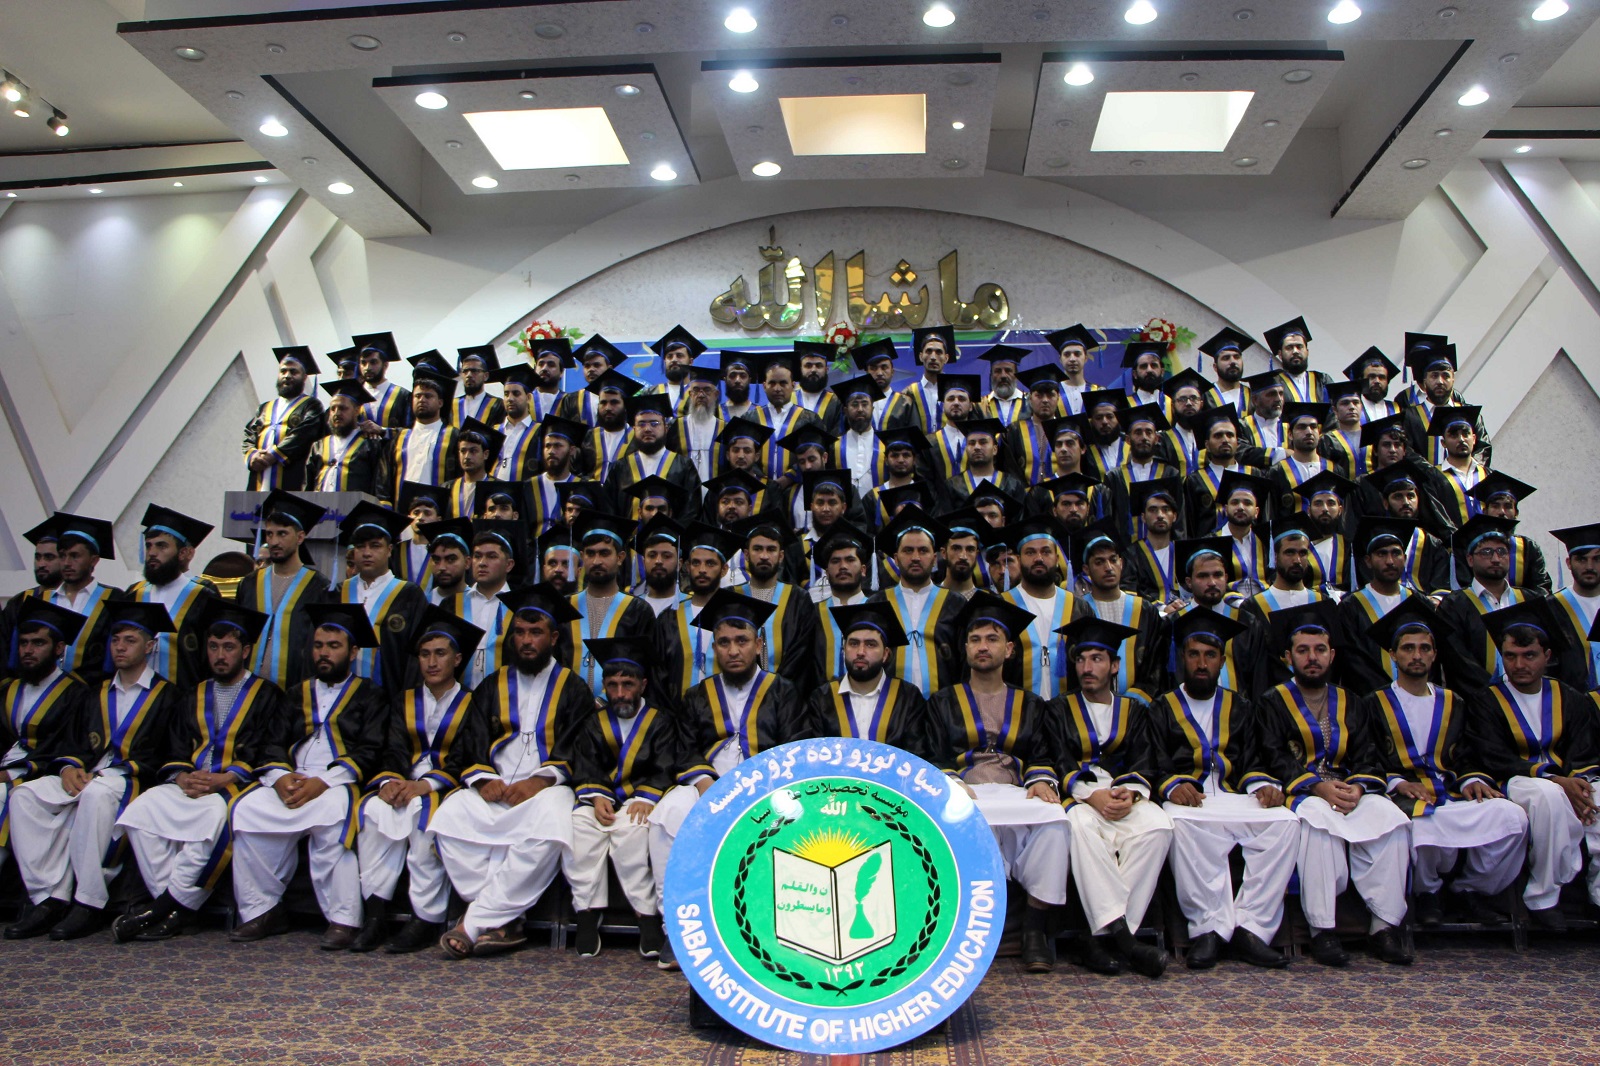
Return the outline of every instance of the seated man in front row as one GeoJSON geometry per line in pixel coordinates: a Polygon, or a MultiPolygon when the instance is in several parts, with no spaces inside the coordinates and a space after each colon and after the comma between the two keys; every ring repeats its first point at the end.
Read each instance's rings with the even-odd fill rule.
{"type": "Polygon", "coordinates": [[[1055,956],[1050,927],[1051,910],[1064,906],[1070,857],[1069,826],[1059,792],[1058,766],[1062,751],[1061,729],[1053,708],[1030,691],[1006,684],[1001,674],[1021,635],[1033,621],[1032,612],[988,592],[975,592],[955,621],[970,672],[967,682],[936,691],[928,702],[933,762],[960,781],[992,827],[1009,874],[1029,895],[1023,926],[1022,961],[1028,972],[1048,972],[1054,969],[1055,956]]]}
{"type": "Polygon", "coordinates": [[[890,675],[886,668],[898,650],[910,641],[892,604],[888,600],[826,608],[839,636],[844,672],[813,689],[809,699],[807,736],[858,738],[888,744],[927,758],[927,723],[926,700],[911,683],[890,675]]]}

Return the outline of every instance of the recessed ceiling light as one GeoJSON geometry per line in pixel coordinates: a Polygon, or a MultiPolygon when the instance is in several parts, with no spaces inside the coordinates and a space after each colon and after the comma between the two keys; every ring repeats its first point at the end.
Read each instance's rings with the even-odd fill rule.
{"type": "Polygon", "coordinates": [[[472,179],[472,185],[478,188],[485,189],[491,189],[497,187],[499,183],[494,177],[486,175],[481,175],[472,179]]]}
{"type": "Polygon", "coordinates": [[[965,123],[961,121],[957,120],[951,123],[951,128],[955,130],[963,130],[965,127],[965,123]]]}
{"type": "Polygon", "coordinates": [[[1413,158],[1403,162],[1402,166],[1406,169],[1419,169],[1425,167],[1429,164],[1429,160],[1424,158],[1413,158]]]}
{"type": "Polygon", "coordinates": [[[627,165],[630,161],[603,107],[528,109],[466,113],[464,117],[502,170],[516,170],[627,165]]]}
{"type": "Polygon", "coordinates": [[[1088,65],[1080,62],[1072,65],[1064,75],[1063,80],[1066,84],[1074,86],[1084,86],[1094,81],[1094,74],[1088,65]]]}
{"type": "Polygon", "coordinates": [[[1105,97],[1091,147],[1096,152],[1224,152],[1255,94],[1244,90],[1220,92],[1108,92],[1105,97]]]}
{"type": "Polygon", "coordinates": [[[752,172],[755,176],[764,177],[769,177],[774,176],[780,173],[782,168],[779,164],[769,161],[764,161],[756,164],[752,168],[752,172]]]}
{"type": "Polygon", "coordinates": [[[1536,7],[1530,16],[1537,21],[1546,21],[1556,19],[1567,13],[1570,6],[1563,0],[1545,0],[1536,7]]]}
{"type": "Polygon", "coordinates": [[[954,170],[964,169],[968,165],[965,160],[958,158],[948,158],[942,161],[942,165],[945,169],[954,170]]]}
{"type": "Polygon", "coordinates": [[[102,193],[103,189],[96,187],[92,188],[89,188],[88,191],[91,194],[95,194],[97,195],[102,193]]]}
{"type": "Polygon", "coordinates": [[[797,156],[920,154],[926,151],[926,97],[919,93],[832,96],[781,97],[780,104],[791,150],[797,156]]]}
{"type": "Polygon", "coordinates": [[[193,62],[203,61],[207,54],[201,49],[189,46],[181,46],[173,49],[174,53],[182,59],[193,62]]]}
{"type": "Polygon", "coordinates": [[[1256,166],[1259,161],[1256,157],[1239,157],[1233,161],[1233,165],[1240,168],[1248,168],[1256,166]]]}
{"type": "Polygon", "coordinates": [[[242,100],[244,96],[242,92],[235,90],[230,90],[225,93],[226,98],[232,101],[242,100]]]}
{"type": "Polygon", "coordinates": [[[580,175],[570,173],[564,176],[564,180],[568,183],[577,183],[581,181],[580,175]]]}
{"type": "Polygon", "coordinates": [[[669,164],[661,163],[651,170],[650,175],[654,180],[665,182],[675,180],[678,176],[676,171],[669,164]]]}
{"type": "Polygon", "coordinates": [[[1267,128],[1277,128],[1280,124],[1280,120],[1274,119],[1266,119],[1261,122],[1262,127],[1267,128]]]}
{"type": "Polygon", "coordinates": [[[255,183],[266,183],[269,179],[263,175],[258,175],[254,177],[255,183]]]}
{"type": "Polygon", "coordinates": [[[173,187],[180,188],[184,187],[184,183],[181,181],[173,181],[173,187]]]}
{"type": "Polygon", "coordinates": [[[1282,74],[1282,80],[1288,83],[1295,84],[1302,83],[1311,79],[1313,75],[1310,70],[1302,69],[1293,69],[1282,74]]]}
{"type": "Polygon", "coordinates": [[[378,49],[381,45],[381,41],[372,35],[359,34],[348,37],[348,43],[357,50],[370,51],[378,49]]]}
{"type": "Polygon", "coordinates": [[[564,26],[557,23],[547,22],[537,24],[534,28],[535,35],[546,40],[558,39],[564,35],[565,31],[564,26]]]}
{"type": "Polygon", "coordinates": [[[260,125],[259,130],[262,134],[272,137],[282,137],[288,134],[288,129],[275,118],[269,118],[260,125]]]}
{"type": "Polygon", "coordinates": [[[1358,4],[1351,0],[1340,0],[1327,14],[1327,22],[1338,25],[1347,24],[1355,21],[1361,17],[1362,11],[1358,4]]]}
{"type": "Polygon", "coordinates": [[[1533,146],[1530,144],[1525,144],[1517,146],[1514,150],[1516,154],[1526,154],[1532,151],[1533,146]]]}
{"type": "Polygon", "coordinates": [[[635,25],[635,31],[640,34],[650,34],[654,32],[655,28],[654,24],[647,21],[641,21],[635,25]]]}
{"type": "Polygon", "coordinates": [[[949,7],[941,3],[936,3],[928,8],[923,15],[923,21],[927,26],[935,28],[943,28],[952,25],[956,17],[949,7]]]}
{"type": "Polygon", "coordinates": [[[447,140],[444,144],[447,149],[454,150],[460,149],[462,146],[462,142],[455,140],[447,140]]]}
{"type": "Polygon", "coordinates": [[[447,40],[452,43],[464,43],[467,39],[465,34],[460,32],[451,32],[447,34],[447,40]]]}
{"type": "Polygon", "coordinates": [[[329,192],[338,195],[347,195],[353,193],[353,186],[345,182],[340,181],[332,183],[327,187],[329,192]]]}
{"type": "Polygon", "coordinates": [[[1453,134],[1453,130],[1449,128],[1442,128],[1435,131],[1434,136],[1440,138],[1445,138],[1450,136],[1453,134]]]}
{"type": "Polygon", "coordinates": [[[745,8],[734,8],[726,18],[724,24],[729,31],[737,33],[747,33],[756,29],[758,24],[753,15],[745,8]]]}
{"type": "Polygon", "coordinates": [[[279,43],[269,43],[264,47],[269,54],[280,55],[284,54],[286,50],[285,46],[279,43]]]}
{"type": "Polygon", "coordinates": [[[537,98],[537,93],[530,89],[523,89],[518,94],[519,98],[526,100],[531,100],[537,98]]]}
{"type": "Polygon", "coordinates": [[[1124,13],[1125,22],[1136,25],[1148,24],[1157,18],[1158,12],[1150,0],[1135,0],[1124,13]]]}
{"type": "Polygon", "coordinates": [[[443,109],[448,106],[448,99],[437,91],[429,90],[418,94],[414,99],[417,105],[426,109],[435,110],[443,109]]]}
{"type": "Polygon", "coordinates": [[[636,85],[630,84],[622,84],[616,86],[614,90],[616,94],[622,97],[633,97],[639,95],[641,90],[636,85]]]}
{"type": "Polygon", "coordinates": [[[316,157],[308,157],[302,157],[302,163],[309,166],[313,166],[317,165],[319,161],[316,157]]]}
{"type": "Polygon", "coordinates": [[[1490,98],[1489,94],[1481,85],[1474,85],[1457,99],[1459,105],[1468,107],[1481,105],[1490,98]]]}
{"type": "Polygon", "coordinates": [[[733,91],[743,93],[755,92],[759,87],[759,82],[747,71],[738,71],[729,81],[728,86],[733,91]]]}
{"type": "Polygon", "coordinates": [[[1051,157],[1045,161],[1046,166],[1053,169],[1061,169],[1069,166],[1069,160],[1065,157],[1051,157]]]}
{"type": "Polygon", "coordinates": [[[17,198],[17,192],[7,192],[7,198],[17,198]]]}

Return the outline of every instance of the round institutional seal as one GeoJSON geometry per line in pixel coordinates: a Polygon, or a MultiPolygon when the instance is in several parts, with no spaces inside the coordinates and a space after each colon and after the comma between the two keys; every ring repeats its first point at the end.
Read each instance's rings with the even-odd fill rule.
{"type": "Polygon", "coordinates": [[[971,994],[992,961],[1004,922],[1006,874],[991,831],[965,790],[929,763],[897,748],[869,741],[832,738],[789,743],[746,759],[699,798],[675,839],[665,878],[665,922],[681,967],[696,992],[730,1024],[777,1047],[820,1055],[862,1054],[903,1044],[945,1021],[971,994]]]}

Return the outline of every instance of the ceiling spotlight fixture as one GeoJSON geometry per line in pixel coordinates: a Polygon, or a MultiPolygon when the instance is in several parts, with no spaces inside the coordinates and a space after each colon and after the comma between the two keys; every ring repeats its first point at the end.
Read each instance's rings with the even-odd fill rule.
{"type": "Polygon", "coordinates": [[[1072,65],[1063,76],[1063,80],[1066,84],[1074,86],[1084,86],[1094,81],[1094,74],[1087,64],[1079,62],[1072,65]]]}
{"type": "Polygon", "coordinates": [[[1135,0],[1124,13],[1125,22],[1135,25],[1144,25],[1156,20],[1158,12],[1150,0],[1135,0]]]}
{"type": "Polygon", "coordinates": [[[1286,71],[1282,76],[1282,80],[1288,83],[1297,84],[1305,82],[1311,79],[1313,75],[1311,71],[1301,68],[1286,71]]]}
{"type": "Polygon", "coordinates": [[[738,71],[729,81],[728,86],[733,91],[741,93],[750,93],[755,91],[759,88],[759,84],[749,71],[738,71]]]}
{"type": "Polygon", "coordinates": [[[285,126],[274,117],[270,117],[259,126],[259,132],[267,136],[274,137],[282,137],[287,135],[289,131],[285,126]]]}
{"type": "Polygon", "coordinates": [[[181,181],[173,181],[173,187],[180,188],[184,187],[184,183],[181,181]]]}
{"type": "Polygon", "coordinates": [[[1233,163],[1236,167],[1243,168],[1248,168],[1256,166],[1258,162],[1258,158],[1245,156],[1234,160],[1233,163]]]}
{"type": "Polygon", "coordinates": [[[189,61],[194,62],[203,61],[206,57],[206,53],[200,49],[189,46],[181,46],[173,49],[174,53],[180,58],[189,61]]]}
{"type": "Polygon", "coordinates": [[[952,129],[957,130],[963,130],[965,127],[965,122],[958,120],[951,122],[952,129]]]}
{"type": "Polygon", "coordinates": [[[532,100],[537,97],[537,93],[530,89],[523,89],[518,94],[519,98],[526,100],[532,100]]]}
{"type": "Polygon", "coordinates": [[[70,131],[64,114],[57,109],[47,122],[47,126],[51,129],[54,134],[59,137],[64,137],[68,135],[70,131]]]}
{"type": "Polygon", "coordinates": [[[568,173],[570,174],[565,175],[565,181],[570,184],[574,184],[581,181],[580,175],[568,173]]]}
{"type": "Polygon", "coordinates": [[[29,118],[33,112],[35,105],[31,98],[31,92],[24,86],[18,100],[12,104],[12,112],[16,117],[29,118]]]}
{"type": "Polygon", "coordinates": [[[1425,167],[1429,164],[1429,160],[1424,158],[1414,158],[1404,161],[1402,165],[1405,169],[1409,169],[1413,170],[1425,167]]]}
{"type": "Polygon", "coordinates": [[[727,15],[724,24],[729,31],[737,33],[747,33],[755,30],[758,24],[753,15],[745,8],[735,8],[727,15]]]}
{"type": "Polygon", "coordinates": [[[329,192],[338,195],[347,195],[354,192],[353,186],[343,181],[339,181],[330,184],[327,188],[329,192]]]}
{"type": "Polygon", "coordinates": [[[269,54],[278,55],[283,55],[286,51],[285,46],[279,43],[268,43],[264,48],[269,54]]]}
{"type": "Polygon", "coordinates": [[[943,28],[952,25],[955,20],[955,15],[949,7],[942,3],[936,3],[928,8],[923,14],[923,22],[928,26],[934,28],[943,28]]]}
{"type": "Polygon", "coordinates": [[[467,39],[465,34],[460,32],[451,32],[447,34],[447,40],[452,43],[464,43],[467,39]]]}
{"type": "Polygon", "coordinates": [[[1261,125],[1265,128],[1275,128],[1280,125],[1280,121],[1276,119],[1267,119],[1262,121],[1261,125]]]}
{"type": "Polygon", "coordinates": [[[258,175],[254,177],[254,182],[259,184],[262,183],[266,183],[269,179],[263,175],[258,175]]]}
{"type": "Polygon", "coordinates": [[[313,166],[318,165],[319,160],[315,157],[308,157],[302,157],[302,163],[309,166],[313,166]]]}
{"type": "Polygon", "coordinates": [[[1543,0],[1532,13],[1531,17],[1537,21],[1549,21],[1560,17],[1568,12],[1570,6],[1563,0],[1543,0]]]}
{"type": "Polygon", "coordinates": [[[1525,144],[1517,146],[1514,150],[1516,154],[1526,154],[1532,151],[1533,146],[1530,144],[1525,144]]]}
{"type": "Polygon", "coordinates": [[[103,188],[93,187],[88,189],[88,193],[98,195],[103,193],[103,188]]]}
{"type": "Polygon", "coordinates": [[[16,198],[18,193],[14,192],[7,192],[6,197],[9,198],[16,198]]]}
{"type": "Polygon", "coordinates": [[[244,95],[243,93],[237,90],[230,90],[225,93],[226,98],[232,101],[242,100],[244,95]]]}
{"type": "Polygon", "coordinates": [[[755,176],[762,177],[771,177],[780,173],[782,168],[779,164],[769,161],[764,161],[756,164],[752,168],[752,172],[755,176]]]}
{"type": "Polygon", "coordinates": [[[415,98],[415,102],[418,106],[432,110],[439,110],[448,106],[448,99],[437,91],[429,90],[419,93],[415,98]]]}
{"type": "Polygon", "coordinates": [[[1362,11],[1358,4],[1351,0],[1341,0],[1327,13],[1327,21],[1333,24],[1340,25],[1347,24],[1355,21],[1361,17],[1362,11]]]}
{"type": "Polygon", "coordinates": [[[839,13],[830,17],[830,24],[836,27],[843,27],[849,25],[849,18],[847,14],[839,13]]]}
{"type": "Polygon", "coordinates": [[[965,168],[967,164],[965,160],[958,158],[949,158],[942,161],[942,165],[945,169],[952,170],[957,170],[965,168]]]}
{"type": "Polygon", "coordinates": [[[641,91],[638,86],[631,84],[623,84],[615,86],[614,90],[619,97],[630,98],[639,95],[641,91]]]}
{"type": "Polygon", "coordinates": [[[1434,131],[1434,136],[1438,138],[1447,138],[1453,134],[1453,130],[1449,128],[1442,128],[1434,131]]]}
{"type": "Polygon", "coordinates": [[[4,72],[3,79],[0,83],[0,98],[9,103],[14,103],[21,100],[25,92],[25,88],[20,81],[8,72],[4,72]]]}
{"type": "Polygon", "coordinates": [[[654,32],[655,28],[654,24],[646,21],[643,21],[636,24],[635,31],[640,34],[650,34],[654,32]]]}
{"type": "Polygon", "coordinates": [[[563,25],[551,22],[538,23],[534,28],[535,35],[542,39],[549,40],[555,40],[564,36],[565,30],[563,25]]]}
{"type": "Polygon", "coordinates": [[[654,180],[665,182],[673,181],[678,177],[677,173],[669,164],[661,163],[651,170],[650,175],[654,180]]]}
{"type": "Polygon", "coordinates": [[[372,51],[378,49],[381,45],[381,41],[374,36],[363,34],[349,36],[348,43],[355,49],[365,51],[372,51]]]}
{"type": "Polygon", "coordinates": [[[1468,107],[1477,106],[1489,100],[1490,94],[1480,85],[1474,85],[1457,99],[1459,105],[1468,107]]]}
{"type": "Polygon", "coordinates": [[[472,184],[476,187],[482,189],[491,189],[497,187],[499,183],[494,177],[486,175],[481,175],[472,179],[472,184]]]}
{"type": "Polygon", "coordinates": [[[462,143],[457,140],[448,140],[444,143],[446,148],[452,150],[460,149],[462,147],[462,143]]]}

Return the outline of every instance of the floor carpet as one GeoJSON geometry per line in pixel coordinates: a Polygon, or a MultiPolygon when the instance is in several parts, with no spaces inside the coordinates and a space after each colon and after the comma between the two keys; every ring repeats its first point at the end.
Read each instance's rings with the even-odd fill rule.
{"type": "MultiPolygon", "coordinates": [[[[402,958],[321,953],[311,932],[297,932],[257,945],[231,945],[219,931],[209,931],[163,944],[115,946],[106,934],[70,944],[0,942],[0,1062],[12,1065],[294,1063],[298,1066],[409,1066],[413,1064],[820,1066],[824,1061],[751,1044],[730,1030],[690,1030],[684,979],[659,973],[620,938],[595,960],[539,946],[502,958],[452,963],[432,952],[402,958]]],[[[1265,972],[1226,962],[1209,975],[1175,969],[1161,981],[1095,977],[1066,964],[1046,977],[1024,975],[1014,959],[1001,959],[953,1022],[908,1046],[867,1058],[862,1066],[998,1066],[1004,1064],[1388,1064],[1600,1063],[1600,944],[1590,937],[1536,940],[1530,952],[1513,954],[1508,939],[1435,938],[1419,943],[1418,965],[1404,971],[1360,957],[1347,971],[1331,971],[1299,959],[1288,972],[1265,972]]]]}

